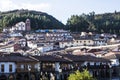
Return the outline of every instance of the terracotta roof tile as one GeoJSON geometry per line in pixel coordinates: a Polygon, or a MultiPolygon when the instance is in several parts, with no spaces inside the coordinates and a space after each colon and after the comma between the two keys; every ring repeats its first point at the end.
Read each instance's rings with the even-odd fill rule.
{"type": "Polygon", "coordinates": [[[29,57],[20,55],[21,54],[14,53],[12,54],[4,54],[0,56],[0,62],[32,62],[36,61],[36,60],[29,57]],[[14,54],[14,55],[13,56],[13,54],[14,54]],[[16,54],[16,55],[15,56],[15,54],[16,54]]]}

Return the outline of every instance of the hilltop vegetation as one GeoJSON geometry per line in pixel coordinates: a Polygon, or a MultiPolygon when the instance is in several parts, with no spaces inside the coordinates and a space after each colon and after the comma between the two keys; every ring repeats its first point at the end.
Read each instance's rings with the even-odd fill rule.
{"type": "Polygon", "coordinates": [[[67,26],[66,28],[69,29],[74,32],[87,31],[97,32],[101,33],[105,32],[103,33],[110,33],[119,34],[120,32],[120,12],[116,12],[116,11],[113,13],[98,14],[95,14],[95,12],[92,12],[88,14],[76,15],[72,15],[71,18],[70,17],[67,21],[66,27],[67,26]]]}
{"type": "Polygon", "coordinates": [[[67,24],[65,25],[53,17],[54,16],[49,15],[46,13],[41,12],[37,11],[27,10],[22,9],[20,10],[16,10],[4,12],[0,12],[0,29],[2,29],[4,27],[9,27],[13,26],[17,23],[21,21],[25,21],[28,17],[31,21],[31,26],[33,30],[40,29],[66,29],[71,31],[74,32],[88,31],[100,33],[109,33],[120,34],[120,12],[109,13],[101,14],[95,14],[95,12],[92,12],[88,14],[74,15],[72,15],[69,19],[68,17],[67,24]]]}
{"type": "Polygon", "coordinates": [[[64,27],[64,25],[59,21],[52,16],[47,14],[48,13],[39,12],[37,11],[25,10],[21,9],[23,10],[16,10],[4,12],[0,12],[0,28],[6,27],[10,27],[15,25],[17,23],[21,21],[24,21],[24,23],[26,19],[29,18],[31,21],[31,26],[33,30],[36,29],[60,29],[64,27]]]}

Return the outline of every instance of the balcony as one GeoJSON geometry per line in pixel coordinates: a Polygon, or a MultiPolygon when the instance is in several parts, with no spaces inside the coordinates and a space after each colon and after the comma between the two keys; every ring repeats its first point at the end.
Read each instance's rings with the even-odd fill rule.
{"type": "Polygon", "coordinates": [[[27,69],[17,68],[16,71],[17,73],[21,72],[38,72],[39,70],[35,68],[31,68],[31,70],[30,71],[26,68],[27,69]]]}
{"type": "Polygon", "coordinates": [[[53,69],[48,68],[44,68],[40,71],[45,72],[55,72],[55,69],[51,68],[53,69]]]}

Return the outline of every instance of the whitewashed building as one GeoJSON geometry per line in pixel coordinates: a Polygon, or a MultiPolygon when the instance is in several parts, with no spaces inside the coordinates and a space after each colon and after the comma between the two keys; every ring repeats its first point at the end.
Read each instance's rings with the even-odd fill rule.
{"type": "Polygon", "coordinates": [[[60,41],[59,43],[59,47],[62,48],[68,47],[79,46],[90,46],[94,45],[94,41],[91,39],[75,39],[77,40],[69,41],[60,41]]]}
{"type": "Polygon", "coordinates": [[[22,21],[18,23],[13,27],[12,26],[11,31],[17,30],[21,31],[25,31],[26,29],[25,23],[22,21]]]}
{"type": "Polygon", "coordinates": [[[16,65],[15,62],[0,62],[0,73],[15,73],[16,69],[16,65]]]}

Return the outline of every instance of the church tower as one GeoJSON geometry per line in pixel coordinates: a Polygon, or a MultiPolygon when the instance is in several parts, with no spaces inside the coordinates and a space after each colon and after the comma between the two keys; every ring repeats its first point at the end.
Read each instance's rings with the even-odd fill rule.
{"type": "Polygon", "coordinates": [[[30,31],[31,30],[30,19],[27,19],[25,23],[26,25],[26,31],[30,31]]]}

